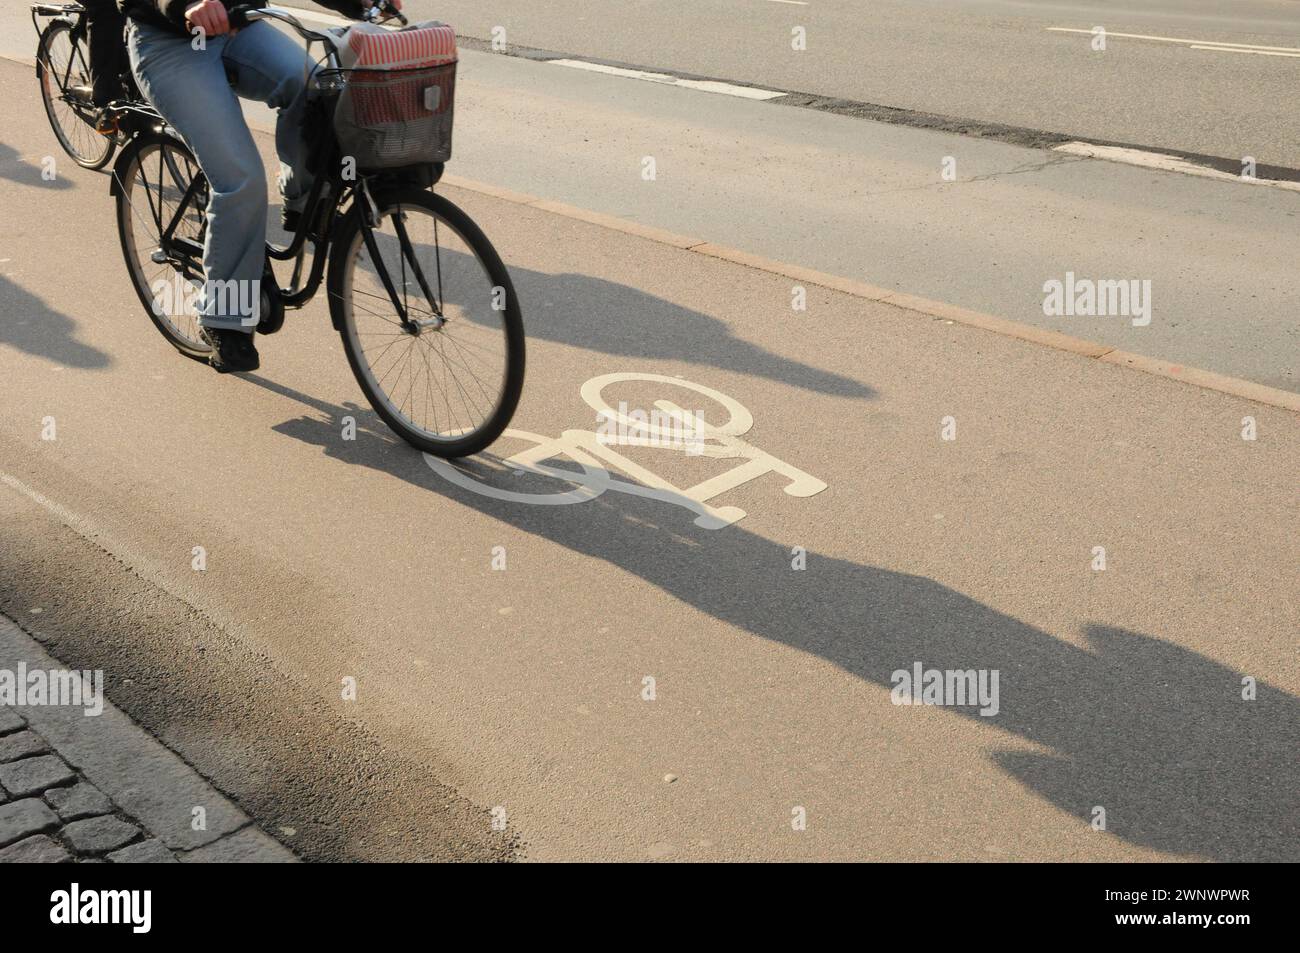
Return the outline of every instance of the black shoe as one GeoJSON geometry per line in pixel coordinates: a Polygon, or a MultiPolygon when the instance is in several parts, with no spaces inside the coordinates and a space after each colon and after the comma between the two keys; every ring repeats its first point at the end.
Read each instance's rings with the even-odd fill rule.
{"type": "Polygon", "coordinates": [[[97,133],[110,138],[117,136],[119,129],[117,113],[108,106],[104,106],[97,109],[95,120],[95,128],[97,133]]]}
{"type": "Polygon", "coordinates": [[[209,364],[221,373],[254,371],[260,367],[259,355],[254,345],[252,333],[233,330],[212,329],[204,327],[200,329],[201,338],[212,347],[212,353],[209,358],[209,364]]]}
{"type": "Polygon", "coordinates": [[[283,206],[281,208],[281,226],[284,231],[293,234],[297,232],[301,219],[301,211],[283,206]]]}

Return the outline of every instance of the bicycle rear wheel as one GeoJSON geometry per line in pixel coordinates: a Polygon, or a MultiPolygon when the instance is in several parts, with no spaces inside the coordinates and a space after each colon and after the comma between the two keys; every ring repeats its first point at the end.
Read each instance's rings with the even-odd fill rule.
{"type": "Polygon", "coordinates": [[[479,452],[495,440],[507,426],[518,403],[523,384],[525,344],[521,313],[509,274],[485,235],[461,209],[432,192],[413,189],[376,196],[380,222],[372,231],[374,250],[364,235],[360,211],[365,199],[358,198],[331,252],[328,286],[331,313],[358,383],[381,418],[411,445],[440,457],[456,458],[479,452]],[[404,327],[388,288],[388,284],[417,328],[404,327]]]}
{"type": "Polygon", "coordinates": [[[116,150],[115,138],[99,134],[95,128],[96,111],[90,99],[91,80],[88,50],[83,29],[76,34],[68,23],[55,19],[42,32],[38,45],[36,70],[42,102],[55,135],[63,149],[81,166],[94,171],[105,166],[116,150]]]}
{"type": "Polygon", "coordinates": [[[206,362],[212,349],[200,336],[197,304],[203,281],[202,255],[206,226],[207,183],[194,156],[184,144],[166,134],[137,138],[114,170],[119,237],[127,269],[139,298],[158,330],[182,354],[206,362]],[[176,224],[169,238],[165,236],[174,219],[176,224]]]}

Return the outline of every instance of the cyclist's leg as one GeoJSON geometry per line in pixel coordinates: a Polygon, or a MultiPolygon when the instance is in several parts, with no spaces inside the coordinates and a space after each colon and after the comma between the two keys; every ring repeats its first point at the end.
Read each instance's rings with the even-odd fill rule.
{"type": "Polygon", "coordinates": [[[260,310],[260,286],[265,258],[267,194],[263,163],[234,93],[229,86],[221,54],[228,38],[223,36],[208,38],[204,49],[193,49],[188,38],[133,22],[128,31],[128,49],[133,70],[142,92],[191,147],[209,182],[208,225],[204,254],[206,286],[200,322],[204,327],[252,332],[260,310]]]}
{"type": "Polygon", "coordinates": [[[300,43],[265,22],[255,22],[240,31],[227,43],[223,55],[239,95],[262,102],[277,109],[276,145],[281,167],[279,184],[287,208],[300,209],[310,190],[311,175],[307,167],[307,152],[303,126],[310,76],[316,67],[300,43]]]}
{"type": "Polygon", "coordinates": [[[122,71],[124,18],[117,7],[116,0],[82,0],[88,32],[89,64],[91,74],[94,105],[102,107],[117,97],[119,76],[122,71]]]}

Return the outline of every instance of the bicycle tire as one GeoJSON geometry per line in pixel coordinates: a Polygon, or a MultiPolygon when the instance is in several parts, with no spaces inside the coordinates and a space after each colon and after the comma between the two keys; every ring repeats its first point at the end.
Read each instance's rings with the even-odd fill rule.
{"type": "Polygon", "coordinates": [[[508,271],[486,236],[465,212],[440,195],[415,188],[387,192],[375,197],[381,224],[400,206],[407,209],[422,208],[449,227],[475,255],[493,289],[499,288],[505,293],[503,306],[497,313],[505,337],[504,364],[497,402],[485,419],[472,429],[462,428],[435,434],[410,422],[377,381],[360,342],[350,291],[363,242],[361,217],[364,200],[358,199],[335,239],[331,254],[327,284],[331,316],[341,336],[352,371],[371,406],[392,430],[414,447],[439,457],[456,458],[478,453],[497,439],[509,424],[522,393],[525,364],[525,338],[521,312],[508,271]]]}
{"type": "MultiPolygon", "coordinates": [[[[71,26],[66,21],[54,20],[42,31],[37,50],[36,72],[43,106],[56,138],[66,153],[80,166],[92,171],[101,169],[112,159],[117,147],[116,138],[101,135],[95,130],[92,120],[79,109],[66,101],[67,91],[62,86],[56,70],[51,68],[54,44],[64,33],[73,56],[83,46],[74,38],[71,26]],[[63,102],[67,110],[73,114],[77,129],[88,129],[93,138],[86,138],[87,143],[98,147],[99,152],[88,148],[83,151],[73,142],[73,134],[66,129],[57,111],[56,102],[63,102]],[[57,85],[60,97],[55,98],[54,89],[57,85]]],[[[88,59],[83,54],[82,61],[88,65],[88,59]]]]}
{"type": "MultiPolygon", "coordinates": [[[[144,273],[136,228],[141,211],[132,204],[133,192],[140,180],[137,174],[151,149],[171,150],[175,159],[185,159],[187,171],[198,177],[203,175],[194,156],[186,146],[173,136],[159,134],[136,137],[126,148],[113,171],[117,223],[120,243],[129,276],[140,300],[152,322],[173,347],[186,356],[206,363],[212,351],[198,339],[197,322],[190,336],[156,307],[155,285],[162,271],[151,281],[144,273]]],[[[172,275],[177,273],[173,266],[172,275]]]]}

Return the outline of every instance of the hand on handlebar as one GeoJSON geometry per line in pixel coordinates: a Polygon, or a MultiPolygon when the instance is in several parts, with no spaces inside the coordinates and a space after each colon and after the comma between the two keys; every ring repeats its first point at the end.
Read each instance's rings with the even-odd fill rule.
{"type": "Polygon", "coordinates": [[[361,4],[364,11],[369,11],[373,8],[377,8],[375,14],[368,14],[367,19],[382,20],[396,18],[401,24],[406,25],[407,19],[401,12],[401,0],[361,0],[361,4]]]}
{"type": "Polygon", "coordinates": [[[199,28],[206,36],[218,36],[232,31],[225,6],[218,0],[199,0],[185,8],[185,18],[191,28],[199,28]]]}

